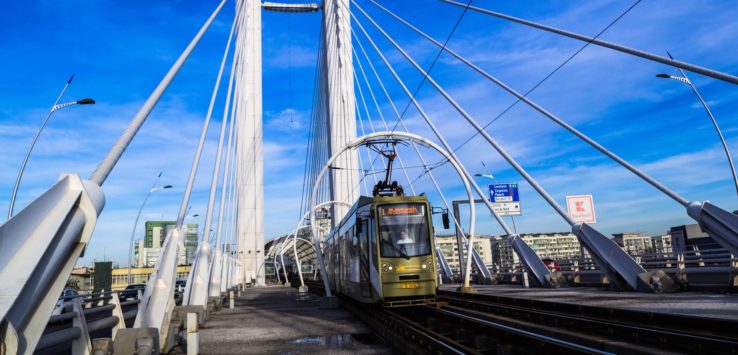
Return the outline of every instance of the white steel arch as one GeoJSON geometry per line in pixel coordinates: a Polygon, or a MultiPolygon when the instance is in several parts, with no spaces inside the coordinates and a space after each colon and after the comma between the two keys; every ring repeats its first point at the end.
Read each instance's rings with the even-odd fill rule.
{"type": "MultiPolygon", "coordinates": [[[[468,245],[468,257],[466,262],[467,266],[464,281],[464,287],[468,289],[469,283],[471,260],[471,251],[473,247],[473,241],[475,222],[475,215],[474,198],[468,180],[459,163],[453,156],[431,141],[418,135],[404,132],[388,132],[377,132],[360,137],[347,144],[331,156],[331,157],[324,165],[317,177],[314,183],[311,195],[311,200],[309,212],[311,221],[315,220],[315,208],[317,201],[318,188],[323,177],[329,168],[343,153],[349,150],[354,149],[373,140],[386,139],[394,139],[413,142],[432,148],[448,160],[462,180],[467,193],[470,206],[470,223],[468,245]]],[[[319,267],[324,286],[326,297],[332,297],[331,292],[329,287],[322,254],[320,246],[320,241],[317,237],[317,227],[315,223],[311,223],[313,243],[316,249],[316,255],[319,263],[319,267]]]]}

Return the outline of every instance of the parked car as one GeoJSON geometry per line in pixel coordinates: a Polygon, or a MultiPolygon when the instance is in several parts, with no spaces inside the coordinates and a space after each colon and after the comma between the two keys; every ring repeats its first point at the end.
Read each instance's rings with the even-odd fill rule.
{"type": "Polygon", "coordinates": [[[554,259],[544,258],[546,259],[541,259],[551,272],[555,272],[560,271],[559,263],[558,262],[553,260],[554,259]]]}
{"type": "Polygon", "coordinates": [[[174,297],[175,303],[177,306],[181,305],[186,284],[186,279],[177,279],[175,283],[174,297]]]}
{"type": "Polygon", "coordinates": [[[64,288],[61,294],[59,299],[56,304],[54,310],[52,311],[52,315],[58,315],[63,313],[66,303],[70,301],[74,296],[78,296],[79,294],[77,290],[70,288],[64,288]]]}
{"type": "Polygon", "coordinates": [[[143,289],[144,290],[146,285],[144,284],[129,284],[124,290],[119,293],[119,298],[122,300],[130,300],[137,299],[139,290],[143,293],[143,289]]]}
{"type": "Polygon", "coordinates": [[[183,293],[186,285],[187,280],[185,279],[177,279],[175,283],[175,292],[182,293],[183,293]]]}

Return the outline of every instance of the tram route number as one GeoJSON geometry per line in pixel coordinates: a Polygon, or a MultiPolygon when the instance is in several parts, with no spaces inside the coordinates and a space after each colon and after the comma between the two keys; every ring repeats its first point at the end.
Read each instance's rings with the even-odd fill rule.
{"type": "Polygon", "coordinates": [[[399,286],[403,289],[411,289],[420,288],[420,284],[418,283],[403,283],[399,286]]]}

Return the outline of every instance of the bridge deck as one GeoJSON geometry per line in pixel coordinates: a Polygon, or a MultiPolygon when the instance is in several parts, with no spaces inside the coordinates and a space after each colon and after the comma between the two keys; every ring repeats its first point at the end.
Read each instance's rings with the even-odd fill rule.
{"type": "Polygon", "coordinates": [[[200,354],[289,353],[370,354],[392,353],[390,349],[374,336],[366,326],[344,309],[320,309],[320,298],[311,294],[301,298],[294,288],[281,287],[247,288],[236,301],[234,309],[225,308],[213,314],[200,331],[200,354]]]}
{"type": "MultiPolygon", "coordinates": [[[[555,289],[525,288],[519,285],[476,285],[478,293],[514,298],[520,298],[544,301],[613,308],[682,315],[738,320],[738,295],[694,292],[685,292],[658,294],[653,294],[630,292],[618,292],[595,288],[565,288],[555,289]]],[[[460,285],[443,285],[440,289],[453,291],[460,285]]]]}

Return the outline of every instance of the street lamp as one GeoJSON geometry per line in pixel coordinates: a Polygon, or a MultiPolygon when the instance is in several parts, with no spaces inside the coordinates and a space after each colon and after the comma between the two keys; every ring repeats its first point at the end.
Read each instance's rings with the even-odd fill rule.
{"type": "Polygon", "coordinates": [[[687,77],[685,72],[680,68],[676,68],[681,72],[682,76],[680,77],[667,74],[657,74],[656,77],[661,78],[673,79],[679,81],[688,85],[693,91],[705,109],[711,120],[715,128],[720,139],[726,154],[733,178],[737,195],[738,193],[738,178],[730,152],[722,133],[710,109],[696,88],[687,77]]]}
{"type": "Polygon", "coordinates": [[[134,238],[137,224],[143,209],[147,201],[152,193],[158,190],[163,189],[168,189],[172,188],[172,185],[167,185],[156,187],[159,179],[162,173],[160,172],[152,186],[146,196],[139,210],[136,218],[134,222],[133,230],[131,235],[129,247],[128,270],[128,284],[131,284],[132,280],[131,271],[133,254],[133,250],[134,238]]]}
{"type": "Polygon", "coordinates": [[[90,98],[85,98],[80,100],[59,104],[60,100],[73,80],[74,76],[73,74],[65,85],[52,107],[47,114],[31,143],[26,153],[21,166],[19,170],[10,201],[7,219],[10,219],[13,215],[14,206],[21,179],[28,160],[33,149],[42,131],[45,127],[52,113],[63,108],[74,105],[80,105],[95,104],[94,100],[90,98]]]}

